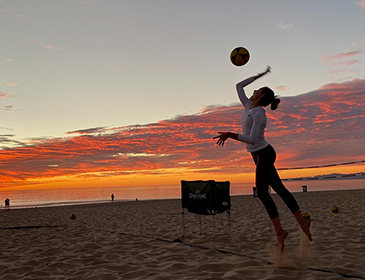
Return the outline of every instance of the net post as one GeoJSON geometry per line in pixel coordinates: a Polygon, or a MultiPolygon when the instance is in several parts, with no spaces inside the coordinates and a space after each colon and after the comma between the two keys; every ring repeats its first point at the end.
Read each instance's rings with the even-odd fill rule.
{"type": "Polygon", "coordinates": [[[182,215],[182,237],[184,237],[185,233],[185,211],[184,207],[182,213],[181,211],[182,215]]]}
{"type": "Polygon", "coordinates": [[[229,208],[226,212],[227,212],[228,224],[229,234],[231,238],[231,221],[230,216],[231,212],[229,208]]]}
{"type": "Polygon", "coordinates": [[[201,236],[202,232],[202,222],[201,215],[199,215],[199,223],[200,233],[199,233],[201,236]]]}
{"type": "Polygon", "coordinates": [[[215,217],[217,215],[213,214],[213,239],[215,239],[216,235],[216,231],[215,224],[216,226],[215,217]]]}

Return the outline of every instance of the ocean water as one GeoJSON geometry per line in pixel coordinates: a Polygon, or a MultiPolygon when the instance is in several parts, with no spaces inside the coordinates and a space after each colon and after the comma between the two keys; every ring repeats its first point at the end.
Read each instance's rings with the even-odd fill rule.
{"type": "MultiPolygon", "coordinates": [[[[76,204],[99,203],[111,201],[111,193],[115,196],[114,201],[148,200],[159,199],[172,199],[181,198],[181,188],[179,184],[174,186],[138,187],[111,187],[89,188],[58,189],[46,190],[24,190],[20,191],[4,190],[0,190],[0,208],[5,209],[5,199],[10,198],[10,208],[42,207],[76,204]]],[[[335,180],[319,180],[297,181],[284,181],[285,186],[292,192],[302,192],[302,186],[306,184],[308,192],[315,191],[342,190],[359,189],[365,189],[365,179],[337,179],[335,180]]],[[[254,183],[233,183],[231,186],[231,195],[251,195],[253,192],[254,183]]]]}

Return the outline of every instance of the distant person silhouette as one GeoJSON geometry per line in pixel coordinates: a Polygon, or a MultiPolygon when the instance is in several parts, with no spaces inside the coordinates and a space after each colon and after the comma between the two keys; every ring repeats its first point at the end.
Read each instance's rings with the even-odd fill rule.
{"type": "Polygon", "coordinates": [[[284,242],[289,233],[283,229],[279,218],[279,214],[276,206],[268,190],[270,185],[274,190],[284,201],[295,217],[302,230],[307,236],[309,240],[312,240],[310,230],[310,222],[305,220],[302,216],[298,203],[291,193],[284,186],[278,174],[274,165],[276,154],[274,148],[264,139],[264,130],[266,126],[266,115],[264,107],[271,105],[271,110],[276,110],[280,101],[269,87],[263,87],[254,91],[252,96],[248,99],[243,88],[271,71],[269,65],[264,72],[246,79],[238,83],[236,87],[239,98],[244,107],[244,111],[241,120],[243,134],[239,134],[230,132],[220,132],[214,139],[218,138],[217,144],[222,147],[226,140],[230,138],[246,143],[247,151],[251,153],[253,159],[256,166],[256,181],[257,195],[264,205],[273,224],[280,248],[283,250],[284,246],[284,242]]]}
{"type": "Polygon", "coordinates": [[[8,198],[6,199],[5,200],[5,207],[10,207],[10,199],[8,198]]]}
{"type": "Polygon", "coordinates": [[[114,201],[114,194],[111,194],[111,201],[114,201]]]}

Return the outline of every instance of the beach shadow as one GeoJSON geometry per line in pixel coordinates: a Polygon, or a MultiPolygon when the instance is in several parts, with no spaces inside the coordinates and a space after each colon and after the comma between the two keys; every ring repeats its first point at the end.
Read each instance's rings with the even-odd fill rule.
{"type": "Polygon", "coordinates": [[[32,229],[45,228],[49,228],[60,227],[62,226],[53,225],[55,226],[49,225],[45,225],[43,226],[26,226],[10,227],[0,228],[0,230],[11,230],[28,229],[32,229]]]}

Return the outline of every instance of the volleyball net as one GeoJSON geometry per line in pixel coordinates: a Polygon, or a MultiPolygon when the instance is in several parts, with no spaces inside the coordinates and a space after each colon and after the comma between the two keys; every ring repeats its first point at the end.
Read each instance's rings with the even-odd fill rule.
{"type": "Polygon", "coordinates": [[[322,168],[327,167],[331,167],[345,165],[357,164],[361,163],[365,163],[365,160],[360,160],[362,161],[357,161],[347,162],[331,164],[319,165],[308,166],[300,167],[291,167],[281,168],[277,168],[277,170],[290,170],[307,169],[322,168]]]}

